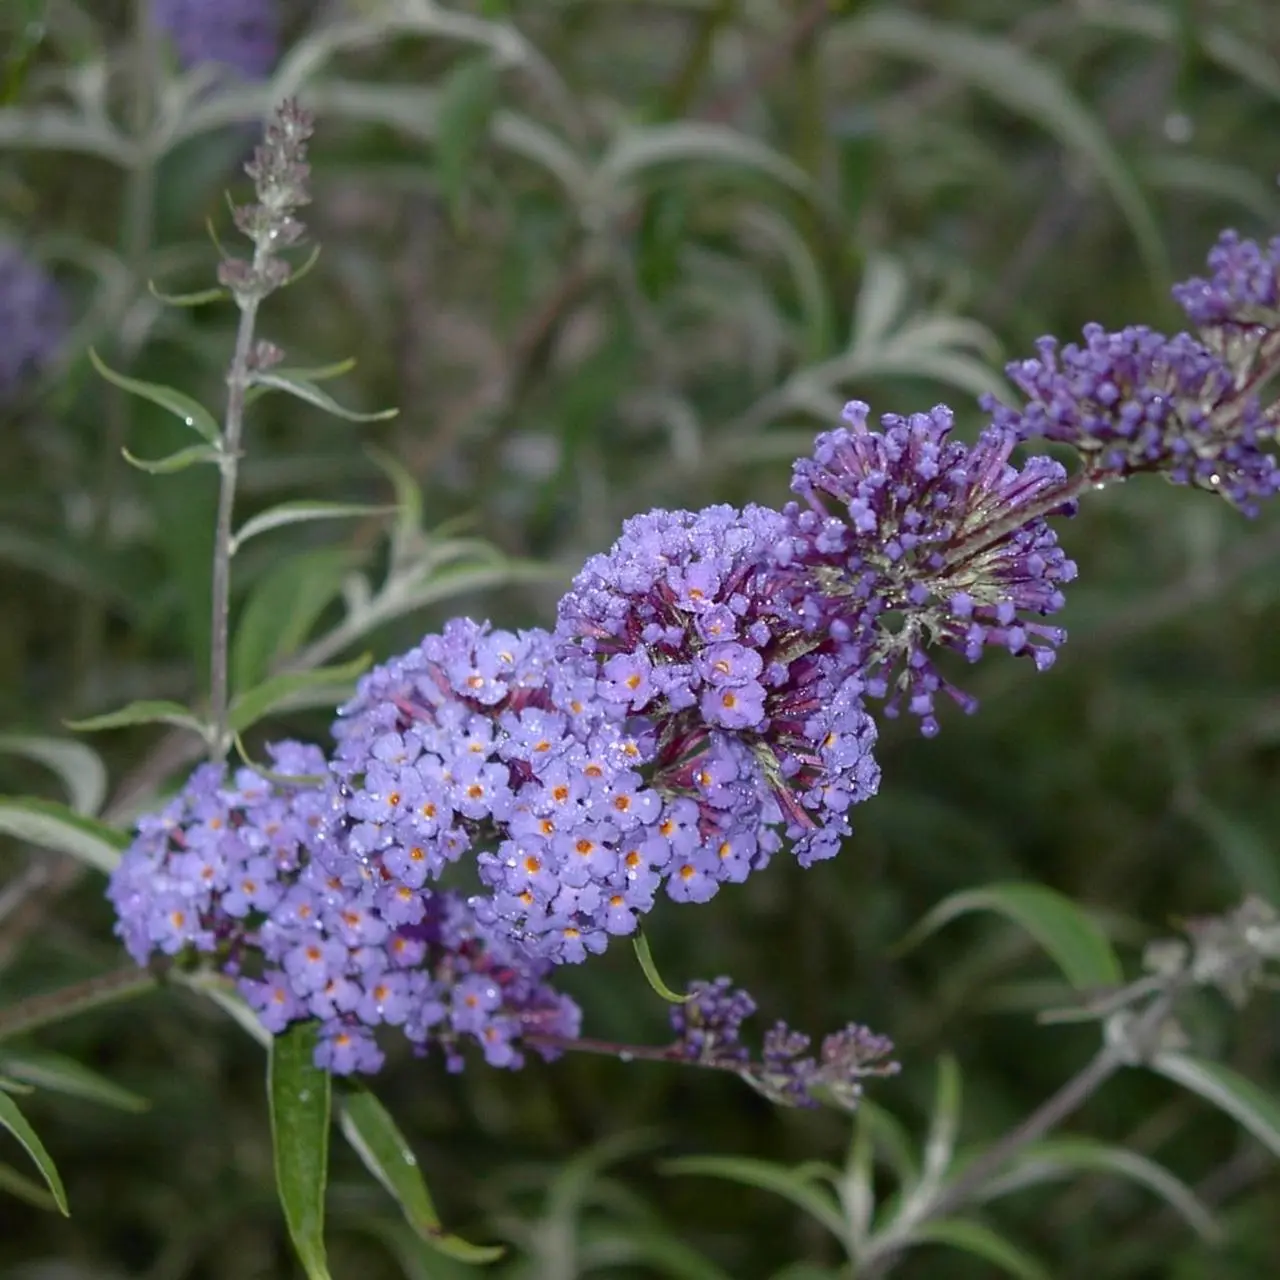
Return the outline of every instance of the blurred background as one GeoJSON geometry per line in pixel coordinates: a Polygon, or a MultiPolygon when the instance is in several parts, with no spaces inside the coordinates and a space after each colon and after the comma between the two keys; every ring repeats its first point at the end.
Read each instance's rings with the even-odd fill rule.
{"type": "MultiPolygon", "coordinates": [[[[1280,26],[1272,0],[925,0],[861,4],[800,0],[462,0],[454,4],[245,0],[0,0],[0,728],[39,734],[137,698],[198,699],[205,678],[214,476],[198,469],[156,478],[126,467],[120,449],[155,458],[187,442],[171,417],[99,379],[86,354],[219,405],[236,315],[227,304],[169,310],[149,292],[207,289],[218,261],[205,224],[232,243],[223,192],[249,194],[240,168],[268,105],[295,87],[318,113],[310,229],[322,252],[308,279],[272,300],[261,329],[299,366],[356,359],[331,393],[358,411],[399,405],[397,419],[364,426],[273,396],[251,418],[240,511],[305,496],[385,503],[392,488],[366,447],[394,456],[421,489],[424,527],[493,543],[492,553],[467,543],[418,604],[332,656],[398,653],[454,613],[546,626],[568,575],[643,509],[785,499],[790,464],[855,396],[881,413],[951,404],[967,437],[982,426],[976,399],[1045,332],[1070,340],[1087,321],[1179,327],[1168,286],[1195,271],[1222,227],[1265,238],[1280,228],[1280,26]]],[[[894,1036],[904,1071],[873,1094],[918,1135],[932,1098],[936,1055],[954,1051],[965,1076],[964,1141],[1002,1133],[1089,1057],[1097,1029],[1035,1026],[1034,1012],[1064,997],[1050,964],[991,917],[960,921],[904,957],[888,949],[939,898],[992,880],[1037,879],[1101,910],[1126,959],[1180,918],[1226,909],[1250,891],[1280,904],[1280,524],[1153,481],[1096,494],[1060,534],[1081,568],[1064,619],[1072,637],[1049,674],[998,655],[961,678],[983,703],[972,719],[949,707],[934,742],[900,721],[881,735],[882,784],[842,857],[805,872],[784,861],[696,911],[662,903],[649,932],[667,981],[731,974],[775,1017],[819,1034],[855,1018],[894,1036]]],[[[695,1153],[841,1162],[851,1133],[843,1114],[776,1110],[730,1077],[586,1057],[504,1074],[475,1063],[459,1077],[405,1055],[391,1059],[378,1091],[411,1139],[451,1229],[512,1245],[500,1278],[841,1276],[837,1244],[785,1199],[711,1179],[664,1175],[664,1157],[695,1153]]],[[[29,1043],[83,1060],[151,1104],[141,1113],[41,1092],[22,1102],[68,1183],[70,1221],[0,1190],[0,1276],[24,1280],[246,1280],[295,1274],[274,1194],[260,1049],[211,1006],[171,991],[37,1033],[29,1043]]],[[[1160,1080],[1134,1072],[1112,1083],[1071,1125],[1161,1159],[1221,1211],[1227,1241],[1210,1250],[1139,1189],[1088,1177],[1002,1200],[991,1219],[1061,1276],[1236,1280],[1280,1274],[1277,1166],[1227,1120],[1160,1080]]],[[[338,619],[344,577],[386,575],[385,520],[285,528],[236,559],[240,676],[338,619]]],[[[120,964],[100,876],[12,843],[0,848],[0,1006],[120,964]]],[[[466,1269],[409,1247],[391,1205],[346,1148],[335,1143],[330,1246],[335,1277],[455,1277],[466,1269]]],[[[625,946],[564,976],[596,1036],[661,1042],[667,1017],[625,946]]],[[[1204,1046],[1266,1087],[1280,1088],[1280,1020],[1263,1002],[1232,1018],[1207,1003],[1194,1030],[1204,1046]]],[[[94,740],[135,810],[172,779],[154,767],[160,730],[140,727],[94,740]]],[[[995,1270],[960,1253],[921,1250],[895,1276],[978,1278],[995,1270]]],[[[50,773],[0,754],[1,789],[57,795],[50,773]]],[[[277,717],[269,735],[325,739],[328,711],[277,717]]],[[[0,1136],[0,1162],[24,1165],[17,1144],[0,1136]]]]}

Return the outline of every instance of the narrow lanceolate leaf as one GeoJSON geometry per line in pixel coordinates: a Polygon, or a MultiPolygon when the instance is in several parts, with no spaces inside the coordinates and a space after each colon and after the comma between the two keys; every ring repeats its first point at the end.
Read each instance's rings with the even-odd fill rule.
{"type": "Polygon", "coordinates": [[[939,1059],[935,1102],[923,1155],[923,1178],[926,1183],[937,1186],[951,1164],[959,1129],[961,1106],[961,1077],[958,1064],[952,1056],[944,1055],[939,1059]]]}
{"type": "Polygon", "coordinates": [[[0,1163],[0,1193],[7,1193],[37,1208],[48,1211],[57,1211],[59,1207],[54,1197],[42,1186],[25,1176],[8,1164],[0,1163]]]}
{"type": "Polygon", "coordinates": [[[344,582],[360,560],[360,554],[344,546],[299,553],[280,562],[256,581],[239,617],[233,642],[231,666],[235,689],[251,688],[263,679],[271,668],[292,656],[308,638],[324,610],[341,594],[344,582]]]}
{"type": "Polygon", "coordinates": [[[650,986],[660,998],[670,1003],[681,1004],[688,1002],[692,998],[690,994],[680,994],[676,992],[665,983],[657,969],[648,940],[643,931],[638,931],[633,940],[634,949],[642,971],[650,986]]]}
{"type": "Polygon", "coordinates": [[[122,449],[122,455],[129,464],[150,474],[172,474],[200,463],[219,464],[221,460],[221,453],[217,447],[209,445],[199,445],[186,448],[160,459],[142,459],[135,456],[127,449],[122,449]]]}
{"type": "Polygon", "coordinates": [[[370,444],[365,449],[371,459],[390,479],[394,485],[398,515],[392,541],[392,562],[397,563],[404,559],[421,536],[423,509],[421,489],[413,477],[397,458],[370,444]]]}
{"type": "MultiPolygon", "coordinates": [[[[349,358],[322,366],[300,367],[275,366],[269,371],[276,376],[294,380],[301,379],[308,382],[316,383],[340,377],[354,369],[357,363],[354,358],[349,358]]],[[[249,386],[246,395],[246,405],[251,404],[273,389],[265,385],[249,386]]],[[[290,283],[295,282],[292,277],[290,283]]]]}
{"type": "Polygon", "coordinates": [[[845,1237],[845,1221],[837,1202],[827,1190],[800,1176],[796,1171],[768,1161],[746,1157],[723,1157],[708,1156],[681,1158],[665,1162],[661,1167],[666,1174],[708,1176],[767,1191],[787,1200],[807,1213],[842,1242],[845,1237]]]}
{"type": "Polygon", "coordinates": [[[371,1092],[361,1087],[345,1092],[340,1101],[340,1121],[343,1134],[369,1171],[398,1203],[407,1221],[421,1239],[442,1253],[463,1262],[484,1263],[500,1258],[505,1250],[496,1246],[478,1246],[444,1232],[414,1152],[388,1112],[371,1092]]]}
{"type": "Polygon", "coordinates": [[[229,728],[234,733],[241,733],[273,711],[289,705],[298,705],[310,691],[333,690],[353,680],[367,668],[371,660],[371,655],[365,654],[351,662],[304,672],[284,674],[269,678],[236,698],[231,705],[229,716],[229,728]]]}
{"type": "Polygon", "coordinates": [[[100,375],[122,389],[158,405],[180,419],[185,425],[199,434],[211,445],[217,445],[222,435],[218,424],[210,412],[192,398],[170,387],[136,380],[116,372],[103,363],[96,351],[90,348],[89,355],[91,362],[100,375]]]}
{"type": "Polygon", "coordinates": [[[81,732],[93,732],[150,723],[161,723],[188,729],[202,737],[207,736],[207,726],[194,714],[180,703],[162,700],[142,700],[130,704],[116,711],[81,720],[65,722],[68,728],[81,732]]]}
{"type": "Polygon", "coordinates": [[[147,287],[152,295],[166,305],[185,308],[196,307],[229,298],[231,294],[225,289],[217,286],[203,290],[178,294],[167,294],[160,291],[150,280],[147,287]]]}
{"type": "Polygon", "coordinates": [[[333,415],[346,420],[358,422],[369,422],[386,420],[398,416],[399,410],[395,408],[372,412],[359,412],[345,408],[309,379],[273,370],[255,373],[253,379],[253,386],[285,392],[333,415]]]}
{"type": "Polygon", "coordinates": [[[73,857],[99,870],[110,873],[118,863],[121,851],[129,844],[129,837],[121,831],[81,814],[57,802],[32,798],[1,798],[0,803],[0,833],[73,857]]]}
{"type": "Polygon", "coordinates": [[[944,925],[965,914],[981,911],[998,913],[1027,931],[1055,963],[1069,983],[1078,990],[1118,985],[1122,980],[1122,969],[1105,935],[1085,909],[1053,890],[1035,884],[999,883],[957,893],[943,900],[918,923],[898,945],[899,953],[913,947],[944,925]]]}
{"type": "Polygon", "coordinates": [[[91,815],[98,813],[106,796],[108,781],[106,768],[97,752],[82,743],[64,739],[32,735],[0,734],[0,752],[19,755],[38,762],[57,774],[66,789],[72,808],[80,814],[91,815]]]}
{"type": "Polygon", "coordinates": [[[331,1100],[331,1079],[328,1073],[313,1064],[318,1033],[314,1023],[298,1023],[272,1041],[268,1071],[268,1088],[278,1194],[291,1239],[308,1280],[329,1280],[324,1239],[325,1197],[328,1173],[331,1100]]]}
{"type": "Polygon", "coordinates": [[[1280,1157],[1280,1100],[1237,1072],[1221,1064],[1174,1052],[1157,1054],[1150,1064],[1151,1069],[1200,1096],[1232,1117],[1276,1155],[1280,1157]]]}
{"type": "Polygon", "coordinates": [[[141,1112],[149,1107],[147,1100],[121,1087],[71,1058],[60,1054],[26,1050],[0,1053],[0,1070],[20,1081],[38,1088],[60,1093],[130,1112],[141,1112]]]}
{"type": "Polygon", "coordinates": [[[0,1127],[8,1130],[26,1150],[42,1175],[53,1197],[57,1207],[65,1216],[70,1216],[64,1188],[56,1167],[44,1146],[15,1103],[7,1094],[0,1092],[0,1127]]]}
{"type": "Polygon", "coordinates": [[[373,515],[386,515],[396,508],[383,505],[344,503],[333,501],[312,501],[300,500],[280,504],[249,519],[234,536],[230,545],[233,555],[248,539],[271,530],[293,524],[336,519],[347,519],[373,515]]]}
{"type": "Polygon", "coordinates": [[[492,57],[480,56],[461,63],[449,71],[440,81],[437,93],[435,155],[436,173],[455,222],[460,221],[465,211],[467,194],[475,171],[475,159],[488,135],[492,119],[498,104],[499,76],[492,57]]]}
{"type": "Polygon", "coordinates": [[[1084,1174],[1110,1174],[1142,1186],[1161,1198],[1203,1238],[1211,1242],[1219,1238],[1220,1231],[1210,1212],[1189,1186],[1161,1165],[1136,1151],[1088,1138],[1067,1137],[1046,1139],[1025,1148],[1011,1159],[1005,1170],[979,1190],[975,1198],[984,1202],[1031,1187],[1084,1174]]]}
{"type": "Polygon", "coordinates": [[[1023,1280],[1051,1280],[1050,1273],[1039,1261],[986,1226],[966,1219],[952,1218],[924,1223],[913,1230],[912,1244],[937,1244],[963,1251],[992,1264],[1005,1273],[1023,1280]]]}

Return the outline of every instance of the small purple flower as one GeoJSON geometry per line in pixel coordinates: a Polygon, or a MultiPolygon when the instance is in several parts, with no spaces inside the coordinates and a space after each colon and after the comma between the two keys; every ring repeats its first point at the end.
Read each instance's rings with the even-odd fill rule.
{"type": "Polygon", "coordinates": [[[1264,247],[1229,230],[1223,232],[1208,256],[1209,278],[1194,277],[1173,287],[1173,296],[1195,325],[1202,327],[1220,326],[1280,328],[1280,236],[1275,237],[1264,247]]]}

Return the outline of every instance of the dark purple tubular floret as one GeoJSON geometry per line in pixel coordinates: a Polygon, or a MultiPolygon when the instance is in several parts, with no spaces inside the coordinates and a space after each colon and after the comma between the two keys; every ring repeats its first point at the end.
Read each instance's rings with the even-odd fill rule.
{"type": "Polygon", "coordinates": [[[0,239],[0,402],[10,398],[22,389],[31,377],[48,367],[57,356],[68,327],[68,314],[64,298],[53,278],[14,243],[0,239]]]}
{"type": "MultiPolygon", "coordinates": [[[[297,1020],[316,1019],[322,1032],[316,1062],[338,1074],[376,1071],[384,1059],[375,1034],[380,1027],[397,1027],[418,1050],[439,1046],[453,1069],[461,1065],[460,1049],[471,1040],[492,1066],[521,1066],[521,1036],[533,1032],[572,1039],[581,1023],[577,1006],[544,983],[550,966],[478,931],[473,913],[458,894],[421,892],[413,925],[388,921],[379,909],[379,887],[336,845],[331,820],[335,797],[331,785],[271,783],[251,769],[241,769],[229,780],[222,765],[197,768],[183,791],[162,811],[139,821],[137,837],[111,878],[108,894],[118,914],[117,931],[139,965],[160,954],[184,960],[201,954],[234,979],[268,1031],[277,1034],[297,1020]]],[[[286,742],[270,749],[275,770],[292,777],[324,774],[325,760],[316,748],[286,742]]]]}
{"type": "Polygon", "coordinates": [[[180,65],[186,69],[209,63],[229,69],[247,80],[263,80],[269,76],[279,55],[280,17],[277,0],[152,0],[152,15],[155,26],[171,40],[180,65]]]}
{"type": "Polygon", "coordinates": [[[657,765],[664,787],[696,798],[702,825],[720,825],[724,840],[720,856],[743,868],[764,862],[779,845],[778,827],[803,865],[834,854],[850,829],[846,813],[878,787],[874,725],[862,707],[862,672],[845,661],[839,645],[809,628],[803,610],[808,567],[793,560],[790,528],[780,513],[759,507],[714,506],[699,512],[655,511],[629,520],[613,549],[588,561],[559,606],[556,636],[565,652],[584,654],[600,671],[602,696],[618,707],[651,718],[658,727],[657,765]]]}
{"type": "Polygon", "coordinates": [[[809,1054],[811,1038],[779,1022],[765,1034],[762,1053],[757,1057],[741,1037],[743,1023],[756,1012],[756,1003],[747,992],[734,986],[728,977],[690,983],[686,1002],[672,1005],[669,1017],[677,1038],[668,1052],[671,1058],[735,1072],[771,1100],[790,1106],[814,1107],[822,1091],[839,1105],[854,1109],[863,1093],[862,1080],[869,1076],[895,1075],[900,1066],[887,1059],[894,1049],[891,1040],[855,1023],[824,1038],[817,1058],[809,1054]]]}
{"type": "Polygon", "coordinates": [[[1270,329],[1280,328],[1280,236],[1274,237],[1265,248],[1231,230],[1223,232],[1208,256],[1209,278],[1194,277],[1173,287],[1173,296],[1194,324],[1201,327],[1222,326],[1260,326],[1270,329]]]}
{"type": "Polygon", "coordinates": [[[1084,343],[1060,347],[1053,337],[1039,340],[1039,357],[1008,365],[1007,374],[1027,401],[1015,409],[988,398],[983,401],[997,428],[1013,433],[1021,441],[1037,438],[1067,443],[1080,453],[1088,480],[1098,483],[1148,472],[1221,495],[1248,514],[1255,514],[1258,502],[1280,491],[1280,468],[1262,446],[1276,431],[1251,389],[1248,373],[1236,374],[1224,355],[1183,332],[1171,338],[1140,325],[1112,333],[1093,323],[1083,330],[1084,343]]]}
{"type": "MultiPolygon", "coordinates": [[[[1056,612],[1064,602],[1060,587],[1076,574],[1043,516],[1067,473],[1048,457],[1031,457],[1020,469],[1008,462],[1018,438],[1006,428],[987,429],[973,446],[951,439],[952,414],[945,406],[906,418],[885,414],[880,431],[867,426],[868,405],[854,401],[845,409],[847,427],[818,436],[813,456],[796,462],[792,486],[799,499],[784,510],[795,560],[809,567],[812,583],[805,606],[811,627],[826,629],[845,646],[850,665],[861,663],[869,696],[887,698],[886,714],[897,715],[903,702],[928,735],[937,732],[934,698],[942,690],[969,711],[977,704],[943,678],[928,652],[937,645],[949,647],[975,662],[988,646],[1031,656],[1040,670],[1049,667],[1066,633],[1033,620],[1056,612]]],[[[1056,512],[1070,515],[1075,506],[1062,502],[1056,512]]]]}

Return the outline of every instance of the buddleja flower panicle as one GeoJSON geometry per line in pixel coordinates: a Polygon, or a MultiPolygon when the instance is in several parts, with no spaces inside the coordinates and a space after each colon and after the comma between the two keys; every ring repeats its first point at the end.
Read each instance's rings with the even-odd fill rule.
{"type": "Polygon", "coordinates": [[[1008,365],[1008,376],[1027,401],[1021,407],[1008,407],[987,396],[983,402],[996,427],[1014,433],[1019,440],[1046,439],[1070,445],[1080,454],[1086,479],[1095,485],[1143,473],[1159,474],[1174,483],[1195,486],[1221,495],[1247,514],[1256,514],[1258,502],[1280,492],[1280,467],[1263,446],[1275,433],[1252,387],[1253,374],[1226,363],[1227,346],[1216,352],[1186,332],[1169,337],[1145,326],[1131,326],[1114,333],[1092,323],[1083,330],[1084,343],[1061,346],[1051,336],[1039,340],[1039,357],[1008,365]]]}
{"type": "MultiPolygon", "coordinates": [[[[117,931],[139,965],[160,954],[184,963],[201,955],[236,980],[244,997],[273,1035],[301,1019],[316,1019],[322,1031],[316,1062],[338,1074],[376,1071],[384,1060],[377,1029],[397,1027],[419,1052],[437,1045],[455,1070],[466,1042],[476,1043],[491,1066],[516,1067],[522,1064],[521,1038],[529,1030],[572,1039],[581,1023],[578,1006],[546,985],[547,964],[482,933],[460,894],[421,891],[412,924],[388,918],[379,910],[379,885],[334,843],[333,813],[339,801],[333,786],[275,784],[249,768],[229,778],[223,765],[198,767],[181,793],[162,812],[140,819],[137,837],[111,878],[107,894],[118,912],[117,931]]],[[[290,776],[325,775],[325,759],[318,749],[287,742],[269,748],[275,772],[290,776]]]]}
{"type": "Polygon", "coordinates": [[[279,56],[280,34],[280,15],[277,0],[151,0],[151,17],[156,27],[170,40],[180,65],[185,69],[212,64],[250,81],[264,80],[269,76],[279,56]]]}
{"type": "Polygon", "coordinates": [[[52,276],[14,241],[0,238],[0,404],[12,399],[28,385],[31,378],[48,368],[58,356],[69,326],[69,316],[65,298],[52,276]]]}
{"type": "Polygon", "coordinates": [[[655,776],[663,787],[686,792],[697,805],[701,828],[720,833],[722,856],[752,867],[764,865],[786,836],[802,865],[834,854],[849,831],[848,809],[875,792],[879,776],[872,752],[876,729],[862,706],[862,673],[844,661],[835,642],[811,629],[803,611],[809,569],[793,555],[792,532],[782,514],[760,507],[715,506],[699,511],[655,511],[629,520],[610,552],[590,559],[560,603],[556,634],[565,650],[589,657],[601,672],[603,697],[651,719],[661,728],[655,776]]]}
{"type": "Polygon", "coordinates": [[[989,428],[972,447],[952,438],[953,416],[944,405],[926,414],[882,416],[880,431],[868,426],[869,406],[853,401],[845,408],[846,427],[818,436],[812,456],[796,462],[791,487],[800,499],[784,509],[791,558],[809,569],[811,581],[804,607],[811,628],[824,629],[842,642],[848,668],[862,671],[868,696],[886,699],[885,713],[896,716],[904,704],[928,735],[938,732],[934,696],[942,690],[968,711],[977,703],[943,677],[929,653],[936,647],[951,648],[975,662],[989,646],[1031,657],[1041,671],[1051,665],[1065,632],[1035,620],[1057,612],[1065,601],[1060,587],[1075,576],[1075,565],[1062,551],[1044,515],[1074,513],[1074,503],[1061,493],[1068,477],[1059,463],[1047,457],[1031,457],[1018,469],[1010,461],[1018,436],[1000,427],[989,428]]]}
{"type": "Polygon", "coordinates": [[[1194,324],[1201,328],[1227,327],[1256,328],[1272,331],[1280,329],[1280,236],[1273,237],[1265,247],[1231,230],[1223,231],[1208,257],[1209,277],[1192,277],[1174,287],[1173,296],[1194,324]]]}

